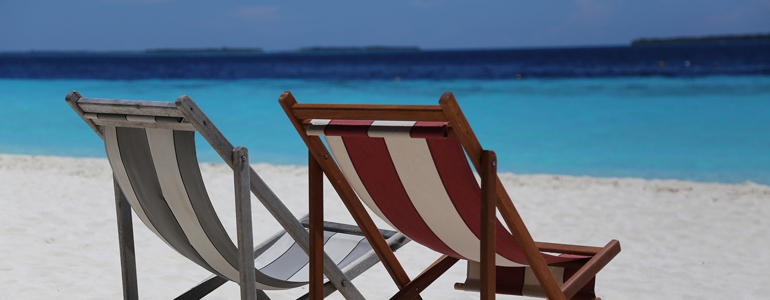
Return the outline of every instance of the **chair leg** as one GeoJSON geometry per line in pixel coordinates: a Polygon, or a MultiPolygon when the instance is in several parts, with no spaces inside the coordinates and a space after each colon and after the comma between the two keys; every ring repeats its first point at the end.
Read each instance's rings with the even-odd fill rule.
{"type": "Polygon", "coordinates": [[[491,300],[495,299],[496,293],[496,266],[495,262],[496,246],[496,226],[497,222],[496,213],[496,181],[497,177],[496,166],[496,156],[494,151],[484,150],[481,156],[481,201],[480,214],[481,226],[480,252],[481,256],[480,267],[480,299],[485,300],[491,300]]]}
{"type": "Polygon", "coordinates": [[[123,283],[123,298],[126,300],[138,300],[138,293],[136,267],[134,240],[132,224],[132,219],[131,208],[117,182],[114,179],[114,192],[115,196],[120,254],[122,279],[123,283]]]}
{"type": "Polygon", "coordinates": [[[253,243],[250,193],[250,169],[247,149],[243,147],[235,147],[232,154],[235,194],[238,243],[239,280],[242,300],[256,300],[256,278],[254,264],[254,248],[253,243]]]}
{"type": "Polygon", "coordinates": [[[174,300],[199,300],[224,284],[228,282],[228,280],[224,278],[220,277],[216,275],[213,275],[208,278],[194,287],[183,294],[175,298],[174,300]]]}
{"type": "Polygon", "coordinates": [[[323,248],[324,235],[323,224],[323,171],[310,152],[308,160],[309,174],[309,241],[310,245],[309,258],[309,282],[309,299],[314,300],[318,300],[323,299],[323,258],[324,253],[323,248]]]}
{"type": "Polygon", "coordinates": [[[396,294],[389,299],[394,300],[406,300],[419,299],[419,294],[428,286],[455,264],[460,259],[443,255],[419,275],[406,285],[396,294]]]}

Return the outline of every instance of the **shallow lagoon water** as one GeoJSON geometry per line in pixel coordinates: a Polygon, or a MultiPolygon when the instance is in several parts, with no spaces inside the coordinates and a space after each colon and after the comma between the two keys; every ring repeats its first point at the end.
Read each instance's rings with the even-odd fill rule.
{"type": "MultiPolygon", "coordinates": [[[[567,78],[535,78],[491,80],[466,79],[420,80],[399,80],[238,79],[230,80],[177,79],[112,80],[76,79],[0,79],[1,102],[0,153],[55,155],[82,157],[104,157],[102,142],[65,103],[64,98],[69,91],[79,90],[85,97],[172,101],[181,95],[190,95],[234,144],[249,147],[253,162],[302,165],[306,163],[306,149],[277,102],[282,91],[291,91],[300,103],[436,104],[443,92],[453,92],[484,147],[497,151],[501,171],[523,174],[541,173],[604,177],[636,177],[721,182],[742,182],[747,180],[770,185],[770,76],[754,76],[567,78]]],[[[219,157],[206,147],[200,147],[200,161],[220,162],[219,157]]]]}

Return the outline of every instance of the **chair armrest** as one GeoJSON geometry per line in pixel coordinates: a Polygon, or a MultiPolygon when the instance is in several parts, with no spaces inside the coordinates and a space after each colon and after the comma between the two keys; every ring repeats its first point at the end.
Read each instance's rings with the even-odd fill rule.
{"type": "Polygon", "coordinates": [[[561,286],[561,289],[567,299],[572,297],[586,284],[621,251],[620,243],[616,240],[612,240],[595,255],[580,269],[561,286]]]}
{"type": "Polygon", "coordinates": [[[604,248],[600,247],[596,247],[575,245],[561,244],[554,243],[536,242],[535,244],[540,251],[544,252],[548,252],[566,254],[582,255],[589,256],[593,256],[600,252],[604,248]]]}

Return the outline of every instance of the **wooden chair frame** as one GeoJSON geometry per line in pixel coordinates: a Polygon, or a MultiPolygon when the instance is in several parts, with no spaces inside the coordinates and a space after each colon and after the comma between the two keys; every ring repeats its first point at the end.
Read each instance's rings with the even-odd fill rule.
{"type": "MultiPolygon", "coordinates": [[[[255,195],[264,206],[305,252],[311,254],[316,263],[312,266],[315,272],[324,272],[330,282],[324,285],[322,276],[320,286],[315,286],[316,290],[321,289],[319,300],[337,290],[347,299],[365,299],[350,280],[378,262],[378,256],[370,255],[362,257],[343,272],[323,251],[311,251],[310,240],[318,242],[317,238],[309,237],[302,219],[298,221],[249,164],[247,148],[241,147],[234,147],[188,95],[179,97],[175,103],[168,102],[85,98],[78,92],[74,91],[67,94],[66,101],[81,118],[104,140],[102,126],[114,126],[194,130],[200,133],[233,170],[235,190],[238,252],[241,298],[250,300],[269,299],[265,293],[256,289],[255,278],[254,257],[269,247],[271,239],[254,249],[252,234],[251,213],[251,192],[255,195]],[[182,123],[144,123],[139,126],[129,121],[104,120],[87,118],[85,113],[115,114],[149,116],[160,116],[184,118],[182,123]]],[[[138,293],[133,231],[130,205],[116,181],[114,182],[124,299],[135,300],[139,298],[138,293]]],[[[221,277],[213,276],[175,299],[199,299],[228,281],[221,277]]],[[[408,241],[402,234],[394,232],[380,232],[377,228],[378,241],[384,241],[386,247],[399,248],[408,241]]],[[[364,235],[353,226],[328,222],[313,223],[315,229],[321,228],[321,243],[323,239],[323,228],[337,232],[364,235]]],[[[277,239],[279,235],[272,237],[277,239]]]]}
{"type": "MultiPolygon", "coordinates": [[[[307,136],[306,129],[311,119],[382,120],[407,121],[435,121],[448,122],[448,137],[459,140],[473,165],[481,177],[482,200],[481,219],[481,299],[495,299],[495,209],[499,209],[504,220],[549,299],[564,300],[571,298],[620,252],[620,243],[614,239],[604,247],[594,247],[535,242],[530,234],[496,173],[496,158],[494,152],[483,149],[451,92],[443,93],[438,105],[358,105],[336,104],[299,104],[288,90],[280,96],[279,102],[309,150],[310,184],[311,192],[310,205],[311,218],[317,222],[323,217],[321,210],[322,205],[321,180],[320,172],[326,175],[400,290],[392,299],[417,299],[421,291],[458,261],[458,259],[444,255],[413,280],[409,278],[391,250],[387,247],[368,213],[329,152],[322,140],[317,136],[307,136]],[[559,286],[540,252],[559,253],[592,256],[571,278],[559,286]]],[[[317,268],[311,275],[311,297],[318,294],[319,277],[317,268]]],[[[323,245],[316,240],[310,244],[311,252],[322,253],[323,245]]],[[[310,232],[312,237],[322,230],[311,220],[310,232]]],[[[311,266],[320,264],[320,259],[312,255],[311,266]]]]}

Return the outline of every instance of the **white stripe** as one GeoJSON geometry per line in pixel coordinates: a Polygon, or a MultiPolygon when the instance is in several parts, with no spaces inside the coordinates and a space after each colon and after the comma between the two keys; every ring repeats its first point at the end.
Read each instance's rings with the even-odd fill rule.
{"type": "Polygon", "coordinates": [[[393,228],[396,228],[387,218],[378,207],[366,189],[353,165],[341,136],[327,136],[326,140],[333,155],[341,170],[354,190],[362,201],[378,216],[389,225],[393,228]]]}
{"type": "MultiPolygon", "coordinates": [[[[332,236],[324,245],[324,251],[326,255],[330,257],[333,262],[337,265],[352,252],[355,247],[356,247],[363,237],[337,233],[332,236]]],[[[305,282],[309,281],[309,264],[307,264],[291,277],[287,281],[298,282],[305,282]]]]}
{"type": "Polygon", "coordinates": [[[306,134],[310,136],[325,136],[325,132],[324,131],[326,127],[331,120],[332,119],[312,119],[306,131],[306,134]]]}
{"type": "Polygon", "coordinates": [[[239,282],[239,272],[225,259],[208,238],[200,223],[189,199],[178,166],[174,144],[173,130],[163,129],[146,129],[149,146],[162,191],[164,197],[184,233],[192,246],[205,261],[210,266],[229,279],[235,282],[239,282]]]}
{"type": "Polygon", "coordinates": [[[104,126],[105,144],[108,160],[114,172],[114,175],[122,191],[130,205],[143,223],[165,243],[173,249],[170,243],[166,241],[149,220],[138,200],[125,169],[117,142],[116,126],[104,126]]]}
{"type": "Polygon", "coordinates": [[[416,121],[386,121],[378,120],[374,121],[368,131],[368,137],[410,137],[410,132],[416,121]]]}
{"type": "MultiPolygon", "coordinates": [[[[540,284],[535,275],[531,267],[526,267],[525,270],[524,279],[524,283],[522,288],[522,292],[523,296],[537,297],[542,298],[548,298],[543,288],[540,284]]],[[[564,268],[556,267],[549,267],[549,271],[555,278],[558,286],[561,286],[563,284],[564,272],[564,268]]]]}
{"type": "Polygon", "coordinates": [[[255,266],[257,269],[261,269],[265,267],[279,258],[291,247],[295,244],[295,240],[287,233],[286,233],[274,244],[268,248],[265,252],[255,259],[255,266]]]}
{"type": "MultiPolygon", "coordinates": [[[[427,143],[426,139],[400,138],[385,138],[387,147],[402,184],[417,211],[428,226],[446,245],[459,254],[471,260],[480,261],[480,240],[468,227],[457,211],[445,188],[434,162],[427,143]]],[[[509,260],[497,254],[495,260],[497,266],[524,266],[509,260]]]]}

